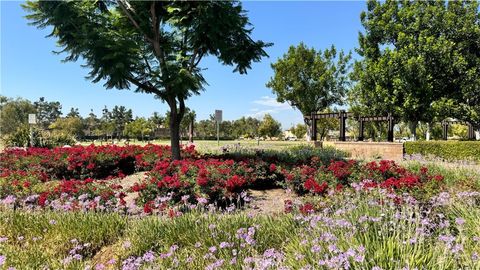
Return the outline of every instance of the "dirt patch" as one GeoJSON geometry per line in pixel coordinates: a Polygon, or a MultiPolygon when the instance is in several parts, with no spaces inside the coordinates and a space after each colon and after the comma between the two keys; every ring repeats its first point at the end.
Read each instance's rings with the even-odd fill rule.
{"type": "Polygon", "coordinates": [[[96,253],[94,257],[92,258],[91,262],[93,266],[99,265],[103,265],[106,267],[103,269],[115,269],[115,265],[118,261],[120,257],[122,246],[122,242],[116,242],[114,244],[102,247],[100,251],[96,253]]]}
{"type": "Polygon", "coordinates": [[[134,184],[139,182],[145,178],[145,176],[146,172],[139,172],[134,174],[126,176],[126,177],[121,180],[121,185],[127,196],[123,199],[125,200],[127,205],[129,205],[134,204],[135,201],[138,196],[138,192],[129,192],[130,189],[134,184]]]}
{"type": "Polygon", "coordinates": [[[280,188],[274,188],[276,189],[260,190],[248,190],[251,198],[252,199],[247,210],[246,209],[247,214],[255,214],[253,215],[262,214],[268,214],[272,215],[279,214],[283,213],[285,208],[284,200],[294,200],[298,199],[298,196],[292,192],[289,192],[284,189],[280,188]]]}

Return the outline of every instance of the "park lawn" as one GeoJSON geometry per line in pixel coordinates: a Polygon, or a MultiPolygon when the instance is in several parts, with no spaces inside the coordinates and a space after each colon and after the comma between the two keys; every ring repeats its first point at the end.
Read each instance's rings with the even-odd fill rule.
{"type": "MultiPolygon", "coordinates": [[[[258,149],[281,150],[285,149],[287,147],[302,145],[306,145],[309,143],[305,141],[274,141],[268,140],[264,141],[250,140],[220,140],[219,142],[212,140],[194,140],[195,149],[202,153],[221,153],[223,148],[233,150],[237,150],[246,148],[249,149],[258,149]]],[[[154,140],[149,142],[147,141],[135,141],[131,140],[129,144],[141,145],[145,145],[149,143],[161,145],[170,145],[170,140],[154,140]]],[[[85,146],[93,143],[88,141],[83,141],[79,143],[85,146]]],[[[104,145],[111,142],[95,142],[94,145],[104,145]]],[[[122,141],[116,143],[119,145],[124,145],[126,144],[122,141]]],[[[189,142],[185,140],[181,142],[184,144],[189,142]]]]}

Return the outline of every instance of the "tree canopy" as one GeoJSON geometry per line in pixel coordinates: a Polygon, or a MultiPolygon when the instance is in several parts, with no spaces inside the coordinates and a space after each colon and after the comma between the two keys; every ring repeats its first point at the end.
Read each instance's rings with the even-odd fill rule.
{"type": "Polygon", "coordinates": [[[270,137],[268,138],[276,137],[281,134],[281,124],[277,121],[269,114],[265,114],[263,119],[261,123],[260,124],[258,131],[259,131],[259,135],[261,136],[270,137]]]}
{"type": "Polygon", "coordinates": [[[274,75],[266,85],[277,95],[277,101],[282,102],[287,102],[292,106],[297,109],[305,116],[309,115],[313,112],[317,112],[325,109],[334,104],[342,104],[348,85],[348,80],[349,62],[351,58],[351,54],[345,54],[342,50],[338,54],[334,46],[323,51],[312,48],[308,48],[303,42],[296,46],[291,46],[286,54],[275,63],[271,64],[274,75]]]}
{"type": "Polygon", "coordinates": [[[95,82],[104,81],[106,88],[128,89],[151,94],[167,103],[170,108],[170,124],[172,155],[173,159],[180,159],[179,138],[179,126],[185,110],[185,99],[203,90],[205,82],[199,65],[202,59],[209,55],[216,57],[222,64],[234,66],[234,71],[245,74],[252,64],[268,54],[263,49],[270,44],[260,41],[254,41],[250,36],[252,30],[247,16],[240,3],[235,1],[200,1],[196,2],[178,1],[133,1],[119,0],[117,1],[28,1],[23,6],[30,13],[26,16],[33,24],[40,28],[49,26],[53,27],[50,37],[55,37],[62,48],[61,52],[67,53],[66,61],[76,61],[81,57],[90,71],[88,78],[95,82]]]}
{"type": "Polygon", "coordinates": [[[450,116],[467,120],[465,111],[473,112],[480,93],[480,19],[477,1],[397,1],[389,0],[382,2],[371,0],[367,2],[367,11],[361,13],[361,21],[366,31],[359,34],[359,45],[358,52],[363,59],[356,61],[352,78],[357,82],[352,93],[353,106],[360,106],[365,111],[384,114],[390,112],[403,120],[413,123],[414,130],[418,121],[431,122],[434,117],[440,118],[450,116]],[[441,111],[437,109],[445,106],[434,106],[440,102],[452,103],[466,108],[463,112],[459,110],[441,111]]]}

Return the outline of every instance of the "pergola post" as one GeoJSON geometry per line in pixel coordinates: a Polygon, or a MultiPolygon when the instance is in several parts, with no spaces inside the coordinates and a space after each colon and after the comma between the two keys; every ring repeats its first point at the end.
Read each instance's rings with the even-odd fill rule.
{"type": "Polygon", "coordinates": [[[342,110],[339,115],[340,121],[340,135],[339,140],[342,141],[346,141],[346,114],[344,110],[342,110]]]}
{"type": "Polygon", "coordinates": [[[387,141],[392,142],[393,142],[394,138],[394,120],[391,114],[389,113],[387,117],[388,119],[388,128],[387,137],[387,141]]]}
{"type": "Polygon", "coordinates": [[[474,140],[475,138],[475,132],[472,124],[471,123],[467,123],[468,127],[468,139],[470,140],[474,140]]]}
{"type": "Polygon", "coordinates": [[[311,113],[311,137],[312,141],[317,141],[317,120],[315,116],[315,113],[311,113]]]}
{"type": "Polygon", "coordinates": [[[448,138],[448,126],[449,126],[448,122],[444,121],[442,121],[442,138],[443,140],[447,140],[448,138]]]}
{"type": "Polygon", "coordinates": [[[358,141],[363,141],[364,139],[364,120],[363,122],[362,118],[360,118],[359,123],[359,134],[358,141]]]}

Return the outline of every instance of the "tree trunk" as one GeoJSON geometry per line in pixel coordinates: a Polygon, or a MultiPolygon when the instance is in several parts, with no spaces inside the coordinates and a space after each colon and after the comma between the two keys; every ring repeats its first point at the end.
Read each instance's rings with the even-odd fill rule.
{"type": "Polygon", "coordinates": [[[413,141],[416,141],[417,139],[416,131],[418,122],[416,121],[412,121],[410,124],[410,129],[412,136],[413,141]]]}
{"type": "Polygon", "coordinates": [[[172,154],[172,158],[173,160],[177,160],[181,159],[180,150],[180,121],[176,112],[176,110],[174,111],[171,107],[170,118],[170,126],[169,124],[170,129],[171,149],[172,154]]]}
{"type": "Polygon", "coordinates": [[[194,121],[191,121],[189,125],[189,142],[192,143],[193,143],[193,139],[194,125],[194,121]]]}
{"type": "Polygon", "coordinates": [[[170,107],[170,124],[169,122],[170,132],[171,148],[172,160],[181,160],[180,147],[180,123],[183,117],[185,110],[185,105],[183,99],[179,98],[179,107],[177,110],[177,103],[176,98],[171,98],[166,101],[170,107]]]}
{"type": "Polygon", "coordinates": [[[430,141],[431,134],[432,130],[432,125],[429,123],[427,123],[426,139],[426,141],[430,141]]]}
{"type": "Polygon", "coordinates": [[[304,119],[304,122],[307,129],[306,136],[306,141],[309,142],[311,141],[311,126],[313,123],[313,121],[312,120],[308,121],[309,120],[304,119]]]}

